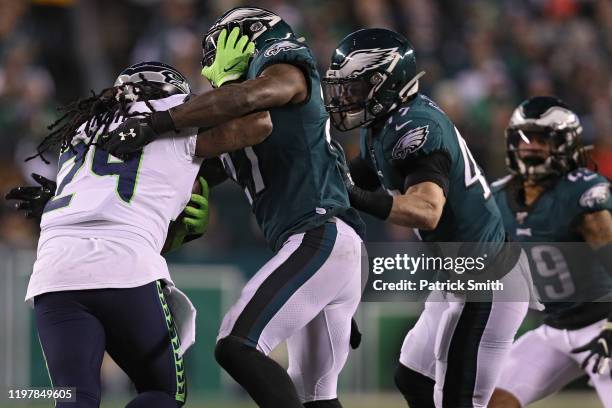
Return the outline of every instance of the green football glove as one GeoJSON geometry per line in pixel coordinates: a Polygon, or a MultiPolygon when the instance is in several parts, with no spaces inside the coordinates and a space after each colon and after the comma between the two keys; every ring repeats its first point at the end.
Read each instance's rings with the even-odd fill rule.
{"type": "Polygon", "coordinates": [[[202,188],[202,194],[192,194],[190,202],[183,211],[186,215],[183,219],[183,223],[187,229],[189,235],[202,235],[206,231],[209,221],[209,212],[208,201],[209,191],[207,181],[202,177],[198,177],[202,188]]]}
{"type": "Polygon", "coordinates": [[[240,28],[236,27],[231,31],[227,39],[227,29],[222,30],[218,38],[214,63],[210,66],[205,66],[202,70],[202,75],[208,79],[214,87],[219,87],[229,81],[233,81],[241,78],[247,72],[249,59],[255,50],[255,42],[249,42],[249,38],[246,34],[239,38],[240,32],[240,28]]]}
{"type": "Polygon", "coordinates": [[[208,199],[209,191],[207,181],[203,178],[199,176],[199,181],[202,188],[201,194],[192,194],[190,201],[181,214],[183,217],[171,222],[169,228],[168,235],[161,252],[163,254],[176,250],[184,244],[202,236],[206,230],[209,222],[209,216],[208,199]]]}

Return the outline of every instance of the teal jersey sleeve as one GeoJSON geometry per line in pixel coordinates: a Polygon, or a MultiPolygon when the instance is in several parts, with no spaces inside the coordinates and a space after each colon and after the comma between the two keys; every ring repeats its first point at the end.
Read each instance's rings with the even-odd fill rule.
{"type": "Polygon", "coordinates": [[[309,94],[311,90],[313,77],[318,78],[316,63],[314,58],[310,50],[305,43],[300,42],[295,39],[283,39],[270,42],[261,49],[256,52],[249,66],[247,74],[247,79],[253,79],[257,77],[268,67],[274,64],[288,64],[296,66],[302,70],[307,81],[309,94]]]}
{"type": "Polygon", "coordinates": [[[439,122],[427,117],[416,116],[413,120],[398,121],[390,131],[395,133],[394,138],[395,142],[391,150],[391,163],[404,180],[402,191],[410,186],[424,182],[434,182],[443,189],[445,196],[449,190],[450,171],[452,163],[450,154],[444,143],[445,139],[443,126],[439,122]]]}
{"type": "Polygon", "coordinates": [[[576,219],[584,214],[604,210],[612,211],[612,198],[610,192],[610,184],[609,180],[599,174],[583,168],[567,174],[563,181],[566,188],[566,203],[567,207],[573,214],[573,218],[576,219]]]}
{"type": "Polygon", "coordinates": [[[408,115],[397,119],[390,129],[392,135],[389,139],[394,141],[391,152],[391,159],[394,165],[401,166],[403,163],[423,157],[437,151],[444,150],[443,140],[444,130],[438,122],[429,117],[408,115]]]}

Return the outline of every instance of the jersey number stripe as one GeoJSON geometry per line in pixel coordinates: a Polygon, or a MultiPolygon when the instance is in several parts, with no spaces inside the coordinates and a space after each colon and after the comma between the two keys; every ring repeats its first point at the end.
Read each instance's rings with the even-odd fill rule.
{"type": "Polygon", "coordinates": [[[74,146],[73,149],[68,149],[60,155],[58,165],[58,178],[60,178],[66,167],[72,164],[72,166],[65,176],[63,176],[59,184],[54,197],[48,201],[44,208],[43,213],[69,206],[75,193],[62,196],[61,195],[66,185],[70,183],[81,168],[85,162],[84,157],[87,153],[87,146],[82,142],[74,146]]]}
{"type": "Polygon", "coordinates": [[[457,128],[454,129],[457,137],[459,146],[461,151],[464,163],[464,175],[465,187],[468,188],[477,182],[480,183],[483,189],[483,195],[486,200],[491,196],[491,191],[485,178],[480,168],[477,164],[472,155],[465,141],[459,132],[457,128]]]}
{"type": "Polygon", "coordinates": [[[259,164],[259,159],[254,149],[250,146],[232,153],[225,153],[220,156],[225,169],[229,176],[236,182],[243,187],[246,196],[251,205],[256,195],[262,192],[265,188],[265,184],[259,164]],[[239,165],[235,166],[237,162],[239,165]]]}
{"type": "Polygon", "coordinates": [[[95,148],[91,169],[93,174],[100,176],[117,176],[116,192],[121,200],[130,204],[134,194],[139,172],[139,168],[142,160],[142,150],[125,161],[118,160],[107,152],[101,149],[95,148]]]}

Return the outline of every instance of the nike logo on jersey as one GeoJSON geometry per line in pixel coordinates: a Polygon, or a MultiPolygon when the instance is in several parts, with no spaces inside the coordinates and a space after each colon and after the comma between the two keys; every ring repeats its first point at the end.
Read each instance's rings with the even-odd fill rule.
{"type": "Polygon", "coordinates": [[[400,125],[398,123],[395,127],[395,130],[398,131],[402,129],[403,127],[412,122],[412,120],[410,120],[400,125]]]}

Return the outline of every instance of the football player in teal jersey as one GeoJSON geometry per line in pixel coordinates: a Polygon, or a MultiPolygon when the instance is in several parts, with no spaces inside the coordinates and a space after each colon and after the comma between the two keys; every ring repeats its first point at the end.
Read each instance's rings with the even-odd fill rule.
{"type": "Polygon", "coordinates": [[[556,97],[542,96],[526,100],[514,111],[506,132],[507,161],[510,175],[493,184],[493,192],[502,214],[507,231],[515,240],[523,243],[531,263],[534,282],[546,306],[543,325],[523,335],[513,346],[490,405],[499,408],[516,408],[528,405],[552,394],[587,372],[605,407],[612,407],[612,380],[609,363],[612,346],[611,304],[596,301],[612,295],[612,200],[610,196],[610,184],[606,178],[586,168],[587,158],[580,142],[581,126],[578,116],[556,97]]]}
{"type": "Polygon", "coordinates": [[[432,293],[418,322],[405,339],[395,377],[397,385],[411,407],[485,407],[494,389],[495,379],[516,332],[526,313],[530,281],[526,256],[515,246],[505,244],[505,233],[501,216],[484,176],[459,132],[443,111],[430,99],[418,91],[421,73],[417,73],[414,49],[404,37],[386,29],[364,29],[353,33],[342,40],[333,54],[331,64],[322,82],[326,107],[336,128],[346,130],[361,127],[361,153],[347,165],[351,177],[346,177],[351,203],[355,208],[397,225],[418,229],[423,240],[429,242],[469,242],[476,253],[487,253],[493,260],[486,269],[500,282],[520,288],[516,302],[500,302],[496,293],[489,302],[468,302],[464,295],[438,291],[432,293]]]}
{"type": "Polygon", "coordinates": [[[210,127],[256,111],[269,110],[273,126],[272,134],[261,143],[223,155],[219,159],[229,176],[243,188],[266,240],[276,253],[245,286],[239,299],[227,313],[220,330],[215,354],[218,361],[231,376],[244,387],[259,406],[269,408],[341,408],[336,392],[338,375],[347,359],[352,318],[361,297],[361,237],[363,225],[357,211],[351,208],[343,177],[337,167],[337,153],[330,144],[328,116],[324,108],[315,60],[306,43],[297,39],[292,30],[277,14],[259,8],[240,7],[228,11],[213,25],[204,38],[203,73],[216,88],[168,111],[153,113],[149,118],[134,120],[109,135],[102,145],[112,153],[125,154],[141,147],[169,129],[195,127],[210,127]],[[289,364],[288,372],[266,355],[283,340],[288,340],[289,364]]]}

